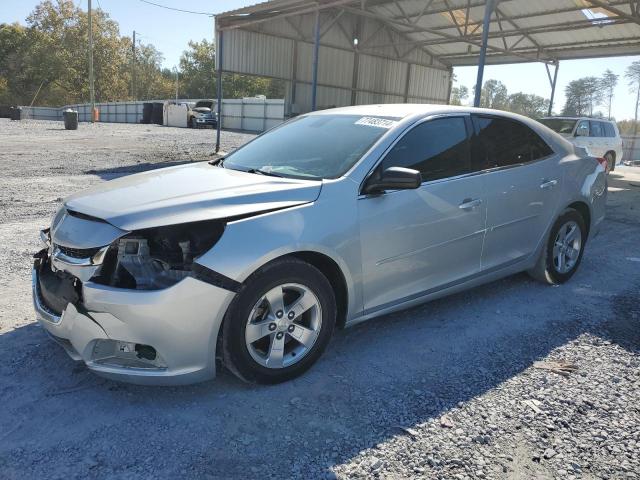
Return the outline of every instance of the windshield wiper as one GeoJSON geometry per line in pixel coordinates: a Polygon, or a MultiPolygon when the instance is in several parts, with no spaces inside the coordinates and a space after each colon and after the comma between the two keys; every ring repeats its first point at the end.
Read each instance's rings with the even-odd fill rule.
{"type": "Polygon", "coordinates": [[[220,167],[224,168],[224,165],[225,157],[221,157],[208,162],[211,165],[220,167]]]}
{"type": "Polygon", "coordinates": [[[283,175],[270,171],[263,170],[261,169],[251,168],[245,171],[248,173],[257,174],[261,175],[277,177],[281,178],[285,177],[283,175]]]}

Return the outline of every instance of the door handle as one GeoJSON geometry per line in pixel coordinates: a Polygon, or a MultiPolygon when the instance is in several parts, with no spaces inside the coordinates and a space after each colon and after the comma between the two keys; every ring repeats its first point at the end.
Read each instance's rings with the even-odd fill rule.
{"type": "Polygon", "coordinates": [[[554,187],[558,182],[558,181],[554,179],[555,180],[542,181],[544,182],[540,184],[540,188],[543,189],[550,189],[554,187]]]}
{"type": "Polygon", "coordinates": [[[479,199],[465,199],[459,206],[460,209],[465,210],[471,210],[481,205],[483,200],[479,199]]]}

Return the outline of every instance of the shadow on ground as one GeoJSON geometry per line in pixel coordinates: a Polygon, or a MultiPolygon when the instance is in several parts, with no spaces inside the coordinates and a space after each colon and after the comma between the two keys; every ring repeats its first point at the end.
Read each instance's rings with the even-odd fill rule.
{"type": "Polygon", "coordinates": [[[105,180],[109,180],[123,176],[147,171],[192,163],[195,163],[190,160],[170,160],[172,161],[155,162],[142,162],[137,164],[118,167],[99,169],[90,169],[83,172],[85,174],[92,175],[96,175],[105,180]]]}

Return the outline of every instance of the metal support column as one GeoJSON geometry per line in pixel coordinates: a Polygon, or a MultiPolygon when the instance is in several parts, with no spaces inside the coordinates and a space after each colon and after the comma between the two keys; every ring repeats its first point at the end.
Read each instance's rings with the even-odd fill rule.
{"type": "Polygon", "coordinates": [[[312,95],[311,110],[315,111],[317,107],[317,89],[318,71],[319,55],[320,33],[320,10],[316,10],[315,29],[315,37],[314,41],[313,62],[312,87],[312,95]]]}
{"type": "Polygon", "coordinates": [[[220,140],[222,121],[222,101],[223,93],[222,82],[223,60],[223,32],[221,29],[218,33],[216,24],[216,29],[218,37],[218,41],[216,45],[216,49],[217,65],[216,64],[217,72],[217,123],[216,140],[215,153],[218,153],[220,149],[220,140]]]}
{"type": "Polygon", "coordinates": [[[484,17],[483,21],[482,42],[479,59],[474,101],[474,107],[480,107],[480,102],[481,94],[487,47],[491,16],[498,0],[487,0],[485,7],[484,17]]]}
{"type": "Polygon", "coordinates": [[[553,78],[552,79],[548,65],[545,62],[545,66],[550,83],[551,87],[551,92],[548,110],[548,116],[552,116],[552,111],[554,100],[558,72],[559,66],[559,62],[560,61],[556,60],[553,78]]]}
{"type": "MultiPolygon", "coordinates": [[[[290,100],[290,104],[287,113],[292,116],[294,108],[297,102],[297,80],[298,58],[298,41],[294,39],[293,44],[293,55],[292,62],[291,81],[290,100]]],[[[295,109],[299,112],[299,109],[295,109]]]]}
{"type": "Polygon", "coordinates": [[[94,76],[93,53],[93,43],[92,20],[92,4],[91,0],[88,0],[88,28],[89,50],[89,86],[90,92],[91,114],[91,122],[93,123],[95,120],[95,97],[94,76]]]}

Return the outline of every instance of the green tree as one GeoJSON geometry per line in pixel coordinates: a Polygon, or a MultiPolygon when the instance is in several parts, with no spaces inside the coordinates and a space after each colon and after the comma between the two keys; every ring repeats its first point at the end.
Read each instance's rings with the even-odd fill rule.
{"type": "Polygon", "coordinates": [[[451,96],[450,105],[462,105],[462,102],[469,98],[469,91],[467,87],[461,84],[460,86],[452,88],[451,92],[451,96]]]}
{"type": "Polygon", "coordinates": [[[534,94],[528,94],[519,92],[508,96],[508,110],[512,112],[524,115],[535,119],[542,117],[547,113],[549,105],[549,100],[534,94]]]}
{"type": "Polygon", "coordinates": [[[215,56],[215,44],[204,39],[200,42],[190,41],[188,45],[188,49],[184,51],[180,59],[180,77],[182,78],[180,85],[181,96],[185,98],[214,98],[216,93],[215,56]]]}
{"type": "MultiPolygon", "coordinates": [[[[42,0],[26,18],[26,26],[15,24],[0,24],[0,103],[28,105],[35,100],[35,105],[52,106],[87,102],[89,98],[88,63],[88,14],[76,6],[73,0],[42,0]]],[[[163,56],[152,44],[136,44],[135,66],[133,60],[131,38],[120,35],[118,24],[99,8],[92,11],[96,102],[102,102],[132,99],[135,90],[135,100],[174,98],[175,92],[175,75],[170,70],[162,68],[163,56]],[[135,83],[132,90],[132,78],[135,83]]],[[[215,97],[215,51],[213,43],[204,40],[200,42],[190,42],[180,61],[181,97],[210,98],[215,97]]],[[[284,97],[284,82],[275,80],[244,75],[225,74],[224,96],[234,98],[262,94],[272,98],[284,97]]]]}
{"type": "Polygon", "coordinates": [[[625,72],[625,77],[628,81],[628,84],[632,93],[635,92],[636,96],[635,106],[634,127],[633,135],[636,135],[638,128],[638,116],[640,105],[640,61],[635,61],[630,65],[628,66],[625,72]]]}
{"type": "MultiPolygon", "coordinates": [[[[38,97],[38,104],[51,105],[59,105],[89,100],[88,73],[88,14],[76,7],[71,0],[45,1],[40,3],[27,18],[28,32],[31,41],[28,53],[31,59],[31,78],[42,87],[38,97]]],[[[108,101],[127,97],[128,73],[122,68],[127,62],[127,42],[125,38],[120,37],[118,25],[103,10],[95,10],[92,14],[93,19],[95,88],[97,101],[108,101]]]]}
{"type": "Polygon", "coordinates": [[[614,95],[614,91],[618,81],[619,76],[615,74],[609,69],[607,69],[602,76],[601,81],[601,85],[604,92],[608,114],[608,119],[611,120],[611,110],[612,100],[614,95]]]}
{"type": "Polygon", "coordinates": [[[28,51],[27,34],[25,27],[15,23],[13,24],[0,24],[0,83],[3,85],[0,88],[0,103],[5,104],[12,104],[25,103],[23,95],[17,95],[16,92],[28,92],[33,82],[29,77],[25,74],[28,68],[28,57],[25,53],[28,51]]]}
{"type": "Polygon", "coordinates": [[[563,111],[563,115],[588,116],[592,116],[595,106],[602,103],[603,95],[601,81],[596,77],[590,76],[571,81],[565,89],[565,93],[566,99],[563,111]]]}
{"type": "Polygon", "coordinates": [[[481,94],[480,105],[481,107],[497,109],[508,109],[508,94],[506,86],[502,82],[492,79],[485,82],[481,90],[481,94]]]}
{"type": "Polygon", "coordinates": [[[172,76],[169,70],[163,71],[161,67],[163,59],[162,55],[153,45],[147,44],[138,44],[136,53],[135,80],[136,84],[135,88],[137,100],[148,100],[172,98],[175,94],[175,80],[172,76]]]}
{"type": "Polygon", "coordinates": [[[618,127],[621,135],[635,135],[639,129],[640,125],[638,124],[640,123],[633,120],[623,120],[617,122],[618,127]]]}

